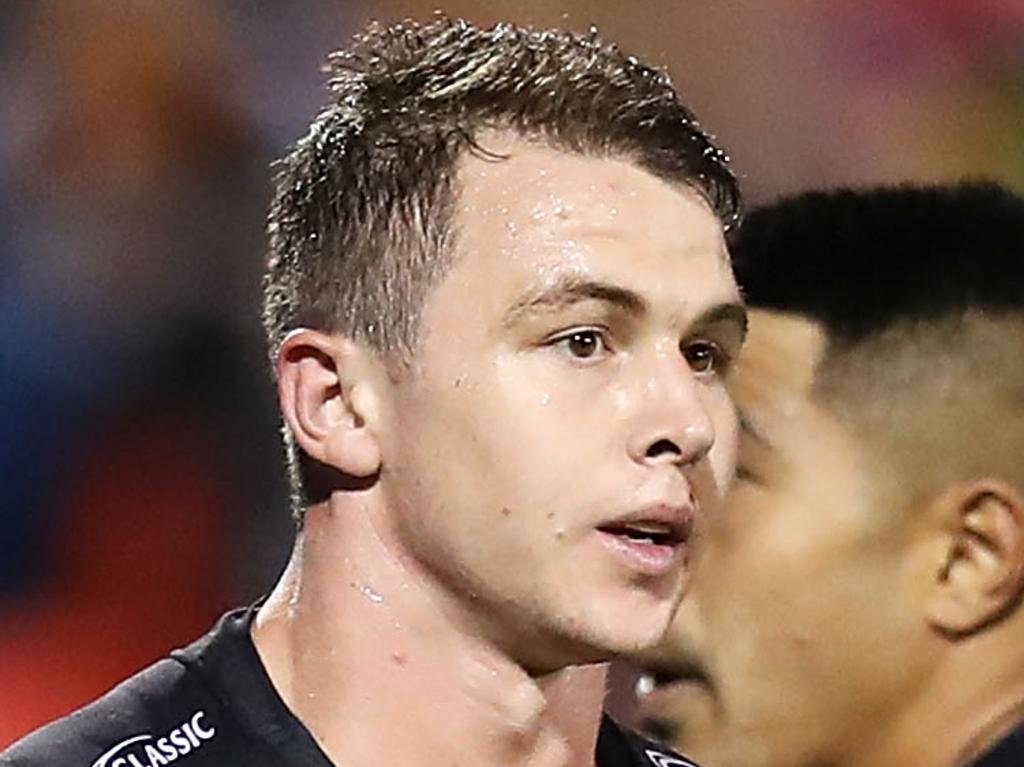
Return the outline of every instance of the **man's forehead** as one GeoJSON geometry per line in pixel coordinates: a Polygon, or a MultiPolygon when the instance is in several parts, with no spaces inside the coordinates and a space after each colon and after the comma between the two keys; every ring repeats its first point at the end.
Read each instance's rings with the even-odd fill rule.
{"type": "Polygon", "coordinates": [[[572,219],[574,213],[589,212],[591,221],[615,217],[617,207],[654,188],[690,196],[707,206],[709,216],[717,219],[701,195],[685,184],[665,181],[625,156],[599,155],[557,147],[540,138],[504,131],[482,132],[475,140],[476,147],[463,152],[457,166],[458,211],[464,215],[511,217],[515,214],[524,214],[537,222],[548,216],[557,219],[572,219]]]}
{"type": "Polygon", "coordinates": [[[741,303],[728,260],[721,224],[705,200],[691,188],[666,182],[627,160],[572,153],[507,133],[493,133],[478,139],[486,153],[467,153],[461,162],[457,205],[455,211],[457,270],[472,281],[477,298],[505,314],[504,327],[535,310],[556,310],[590,298],[639,316],[674,314],[673,322],[688,323],[718,303],[741,303]]]}
{"type": "Polygon", "coordinates": [[[460,206],[463,211],[482,215],[506,212],[520,201],[524,189],[553,191],[559,187],[565,174],[565,165],[574,165],[578,156],[559,150],[538,140],[508,132],[488,131],[476,138],[475,146],[463,152],[456,166],[460,206]]]}

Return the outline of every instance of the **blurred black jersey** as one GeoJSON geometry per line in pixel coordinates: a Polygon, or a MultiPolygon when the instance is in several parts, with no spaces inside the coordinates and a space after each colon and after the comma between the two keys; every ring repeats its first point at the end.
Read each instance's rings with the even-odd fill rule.
{"type": "Polygon", "coordinates": [[[1024,723],[1020,725],[991,747],[980,757],[969,767],[1019,767],[1024,764],[1024,723]]]}

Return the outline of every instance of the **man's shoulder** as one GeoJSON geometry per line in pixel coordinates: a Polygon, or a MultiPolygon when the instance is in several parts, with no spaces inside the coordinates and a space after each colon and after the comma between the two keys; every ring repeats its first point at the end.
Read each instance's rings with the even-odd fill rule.
{"type": "Polygon", "coordinates": [[[598,764],[603,767],[700,767],[697,763],[673,751],[668,747],[650,740],[636,732],[620,725],[609,716],[605,716],[601,728],[598,746],[598,764]]]}
{"type": "MultiPolygon", "coordinates": [[[[111,767],[118,756],[124,757],[117,765],[129,765],[126,754],[137,750],[146,751],[145,745],[150,744],[168,760],[173,749],[175,758],[185,752],[201,749],[211,730],[206,711],[214,703],[181,663],[170,658],[165,658],[136,674],[88,705],[26,736],[0,755],[0,764],[4,767],[28,767],[36,765],[88,767],[111,767]],[[175,729],[178,736],[172,739],[175,729]]],[[[149,762],[139,760],[143,766],[149,762]]]]}
{"type": "Polygon", "coordinates": [[[173,762],[184,767],[209,767],[237,762],[241,755],[250,766],[265,763],[257,754],[248,754],[252,747],[236,720],[231,702],[227,701],[205,669],[214,664],[221,664],[234,652],[226,626],[238,617],[229,613],[211,632],[188,647],[145,668],[88,705],[24,737],[0,755],[0,767],[165,767],[173,762]]]}

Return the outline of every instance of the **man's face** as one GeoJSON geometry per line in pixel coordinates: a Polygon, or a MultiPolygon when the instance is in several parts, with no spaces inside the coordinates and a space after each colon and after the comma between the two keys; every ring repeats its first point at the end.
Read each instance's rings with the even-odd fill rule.
{"type": "Polygon", "coordinates": [[[795,316],[752,311],[749,343],[730,383],[742,419],[737,479],[722,515],[706,519],[691,588],[664,643],[647,658],[660,686],[640,699],[641,714],[655,730],[696,759],[723,767],[793,767],[847,763],[851,754],[875,741],[896,707],[909,700],[923,675],[925,623],[914,619],[906,566],[906,530],[872,500],[874,468],[865,448],[826,409],[812,401],[810,389],[824,340],[814,325],[795,316]]]}
{"type": "Polygon", "coordinates": [[[663,635],[683,589],[689,527],[696,516],[713,511],[733,472],[736,423],[721,373],[742,342],[745,322],[718,221],[701,197],[688,188],[669,184],[623,160],[585,158],[494,134],[484,145],[507,159],[465,158],[460,166],[454,265],[427,299],[412,369],[395,384],[393,419],[384,438],[383,484],[400,544],[449,602],[455,616],[538,672],[648,645],[663,635]]]}

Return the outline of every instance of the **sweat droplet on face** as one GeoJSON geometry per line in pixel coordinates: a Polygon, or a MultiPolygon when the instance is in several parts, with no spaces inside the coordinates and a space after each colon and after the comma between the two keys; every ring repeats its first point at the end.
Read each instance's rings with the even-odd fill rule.
{"type": "Polygon", "coordinates": [[[580,246],[576,240],[570,238],[563,241],[560,248],[561,253],[566,256],[579,256],[578,251],[580,251],[580,246]]]}
{"type": "Polygon", "coordinates": [[[550,403],[551,399],[551,395],[548,393],[543,393],[540,399],[540,403],[542,406],[546,406],[550,403]]]}
{"type": "Polygon", "coordinates": [[[369,586],[364,584],[358,587],[360,592],[375,604],[379,604],[384,601],[383,597],[369,586]]]}

